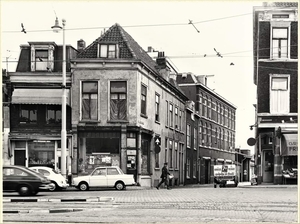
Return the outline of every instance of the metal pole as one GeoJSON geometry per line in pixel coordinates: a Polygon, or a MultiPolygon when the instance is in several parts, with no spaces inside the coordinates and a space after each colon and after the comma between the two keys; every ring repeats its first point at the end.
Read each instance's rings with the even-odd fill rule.
{"type": "Polygon", "coordinates": [[[67,178],[66,169],[66,124],[66,54],[65,35],[65,24],[66,20],[64,19],[62,20],[63,28],[63,54],[62,73],[62,121],[61,140],[61,174],[66,178],[67,178]]]}

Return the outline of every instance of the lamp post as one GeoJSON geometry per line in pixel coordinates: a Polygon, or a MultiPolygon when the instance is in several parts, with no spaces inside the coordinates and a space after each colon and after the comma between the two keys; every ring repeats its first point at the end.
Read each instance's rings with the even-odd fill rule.
{"type": "Polygon", "coordinates": [[[61,138],[61,174],[66,178],[67,178],[66,167],[66,136],[66,87],[66,54],[65,35],[65,26],[66,20],[62,18],[62,27],[59,24],[58,18],[56,16],[55,25],[51,27],[55,33],[57,33],[62,29],[63,31],[63,54],[62,73],[62,119],[61,138]]]}

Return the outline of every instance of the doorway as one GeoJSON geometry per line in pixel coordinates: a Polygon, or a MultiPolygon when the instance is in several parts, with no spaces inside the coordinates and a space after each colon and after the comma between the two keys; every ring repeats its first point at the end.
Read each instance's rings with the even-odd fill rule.
{"type": "Polygon", "coordinates": [[[26,159],[26,150],[14,150],[14,165],[18,165],[25,166],[26,164],[25,157],[26,159]]]}
{"type": "Polygon", "coordinates": [[[274,158],[273,151],[271,150],[264,150],[263,153],[263,182],[267,183],[271,183],[273,182],[274,172],[274,158]]]}

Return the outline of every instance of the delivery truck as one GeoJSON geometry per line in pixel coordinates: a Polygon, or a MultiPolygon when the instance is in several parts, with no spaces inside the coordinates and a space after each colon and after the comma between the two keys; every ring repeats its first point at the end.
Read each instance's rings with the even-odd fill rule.
{"type": "Polygon", "coordinates": [[[214,188],[218,187],[216,186],[223,187],[229,187],[229,186],[233,187],[237,187],[238,183],[238,180],[236,172],[236,165],[231,164],[227,164],[225,165],[214,165],[214,188]]]}

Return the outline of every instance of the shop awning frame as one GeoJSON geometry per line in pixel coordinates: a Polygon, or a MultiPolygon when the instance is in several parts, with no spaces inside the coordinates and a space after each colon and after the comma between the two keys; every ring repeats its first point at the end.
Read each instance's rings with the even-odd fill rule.
{"type": "MultiPolygon", "coordinates": [[[[26,89],[18,88],[13,91],[11,104],[38,104],[57,105],[61,105],[62,103],[62,89],[26,89]]],[[[66,102],[70,107],[70,92],[67,88],[66,92],[67,94],[66,98],[66,102]]]]}
{"type": "Polygon", "coordinates": [[[281,148],[281,155],[284,156],[297,156],[298,154],[298,134],[296,133],[292,133],[294,134],[283,134],[283,138],[281,148]]]}

